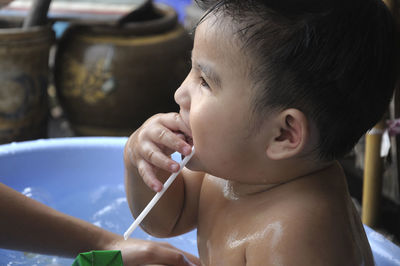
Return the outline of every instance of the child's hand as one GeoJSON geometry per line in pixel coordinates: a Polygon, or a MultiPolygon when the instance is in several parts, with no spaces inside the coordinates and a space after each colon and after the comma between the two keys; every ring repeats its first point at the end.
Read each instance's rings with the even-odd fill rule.
{"type": "Polygon", "coordinates": [[[147,186],[157,192],[161,190],[163,185],[157,178],[156,171],[163,170],[172,173],[179,170],[179,164],[172,160],[170,156],[173,152],[177,151],[186,156],[191,153],[191,147],[187,142],[191,135],[190,128],[184,122],[178,113],[169,113],[165,114],[159,114],[155,115],[149,119],[138,129],[131,135],[125,148],[125,156],[131,164],[137,168],[139,174],[143,179],[147,186]]]}

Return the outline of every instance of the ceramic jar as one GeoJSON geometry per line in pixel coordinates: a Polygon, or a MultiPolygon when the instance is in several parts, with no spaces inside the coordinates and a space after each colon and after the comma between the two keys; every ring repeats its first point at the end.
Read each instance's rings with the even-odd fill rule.
{"type": "Polygon", "coordinates": [[[174,93],[189,71],[190,52],[192,41],[185,29],[178,23],[176,12],[172,8],[162,5],[156,5],[157,11],[161,16],[147,20],[128,23],[121,27],[107,24],[101,25],[89,25],[75,24],[68,28],[60,40],[55,63],[55,83],[60,100],[73,129],[77,135],[110,135],[127,136],[137,128],[148,118],[155,113],[177,111],[177,106],[173,98],[174,93]]]}
{"type": "Polygon", "coordinates": [[[0,143],[5,143],[46,137],[48,112],[47,103],[47,89],[49,73],[49,51],[51,46],[54,42],[54,33],[50,27],[33,27],[28,29],[24,29],[13,26],[6,26],[4,23],[0,29],[0,143]]]}

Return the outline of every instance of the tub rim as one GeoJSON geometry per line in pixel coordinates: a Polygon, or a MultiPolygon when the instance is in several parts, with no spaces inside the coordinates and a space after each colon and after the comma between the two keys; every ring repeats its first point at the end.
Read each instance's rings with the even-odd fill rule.
{"type": "Polygon", "coordinates": [[[72,149],[77,148],[119,148],[124,147],[128,137],[109,137],[105,136],[103,137],[75,137],[57,138],[41,139],[9,143],[0,145],[0,157],[4,156],[8,156],[11,154],[16,154],[25,152],[30,151],[55,149],[64,148],[72,149]]]}

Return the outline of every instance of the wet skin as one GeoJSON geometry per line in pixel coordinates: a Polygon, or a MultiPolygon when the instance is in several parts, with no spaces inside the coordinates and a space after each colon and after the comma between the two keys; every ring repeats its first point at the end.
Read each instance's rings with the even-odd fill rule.
{"type": "Polygon", "coordinates": [[[203,265],[373,265],[371,252],[359,217],[348,194],[343,171],[337,163],[313,174],[273,188],[269,190],[249,195],[237,195],[226,180],[208,176],[204,179],[200,196],[198,228],[198,244],[200,257],[203,265]]]}
{"type": "Polygon", "coordinates": [[[129,139],[125,148],[126,186],[128,202],[134,216],[138,215],[169,175],[177,165],[167,156],[174,151],[189,155],[191,143],[196,147],[196,153],[157,205],[142,223],[142,228],[153,235],[167,237],[181,234],[194,228],[198,228],[198,245],[201,263],[207,265],[373,265],[371,252],[360,219],[354,209],[347,188],[343,172],[337,162],[322,162],[316,159],[312,153],[318,135],[313,124],[298,110],[289,109],[266,115],[256,129],[252,126],[255,118],[251,110],[254,87],[249,74],[252,65],[248,55],[244,55],[226,23],[218,23],[218,15],[208,18],[197,27],[192,56],[192,70],[174,96],[181,109],[179,114],[159,114],[146,121],[129,139]]]}

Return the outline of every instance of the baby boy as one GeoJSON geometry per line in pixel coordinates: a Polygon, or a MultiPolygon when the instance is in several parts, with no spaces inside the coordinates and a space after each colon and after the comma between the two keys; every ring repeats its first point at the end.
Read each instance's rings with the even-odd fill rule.
{"type": "Polygon", "coordinates": [[[373,265],[372,255],[364,230],[350,198],[343,171],[336,160],[350,151],[359,138],[383,116],[392,95],[395,81],[395,54],[393,21],[388,11],[380,0],[297,0],[259,1],[222,0],[224,1],[202,1],[209,9],[196,28],[190,73],[175,94],[175,99],[180,107],[180,113],[158,114],[150,118],[129,138],[125,150],[126,184],[128,202],[135,217],[140,213],[170,174],[177,171],[180,166],[169,157],[175,150],[187,156],[194,144],[196,153],[163,197],[142,223],[142,228],[150,234],[160,237],[176,236],[197,228],[200,260],[203,265],[306,265],[373,265]]]}

